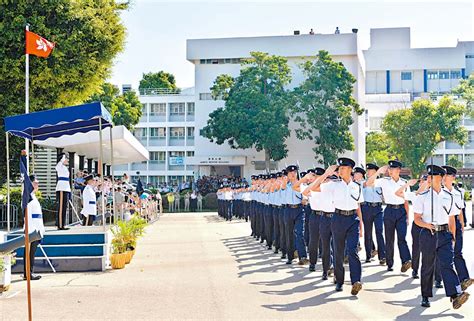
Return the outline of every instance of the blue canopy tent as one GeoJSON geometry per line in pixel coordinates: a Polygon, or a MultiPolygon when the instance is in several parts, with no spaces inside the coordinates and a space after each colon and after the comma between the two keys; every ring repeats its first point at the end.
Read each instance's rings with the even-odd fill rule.
{"type": "MultiPolygon", "coordinates": [[[[33,166],[34,168],[34,147],[33,142],[68,135],[73,135],[77,133],[85,133],[91,131],[99,131],[100,142],[99,171],[102,172],[102,161],[103,157],[102,148],[102,130],[106,128],[112,129],[112,116],[99,101],[86,104],[18,115],[4,118],[4,123],[6,134],[7,175],[7,216],[8,232],[10,229],[10,199],[9,140],[9,134],[28,139],[32,144],[33,166]]],[[[110,140],[112,146],[112,131],[110,131],[110,140]]],[[[103,213],[103,223],[105,228],[104,211],[103,213]]],[[[101,175],[102,182],[103,184],[103,175],[101,175]]],[[[105,210],[103,205],[102,211],[105,210]]]]}

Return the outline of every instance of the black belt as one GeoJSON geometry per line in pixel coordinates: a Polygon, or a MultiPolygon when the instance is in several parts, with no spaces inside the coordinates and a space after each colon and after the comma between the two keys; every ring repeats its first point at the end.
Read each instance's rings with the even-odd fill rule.
{"type": "Polygon", "coordinates": [[[448,224],[444,224],[442,225],[434,225],[434,232],[438,232],[449,231],[449,227],[448,224]]]}
{"type": "Polygon", "coordinates": [[[404,207],[404,204],[395,205],[393,204],[387,204],[386,203],[387,207],[395,209],[398,209],[404,207]]]}
{"type": "Polygon", "coordinates": [[[358,212],[355,210],[345,210],[335,209],[335,213],[338,214],[346,216],[350,216],[355,214],[358,212]]]}
{"type": "Polygon", "coordinates": [[[316,210],[312,210],[313,213],[320,216],[324,216],[330,218],[333,216],[333,213],[327,212],[316,210]]]}
{"type": "Polygon", "coordinates": [[[287,204],[287,207],[290,208],[298,208],[302,205],[300,204],[287,204]]]}
{"type": "Polygon", "coordinates": [[[377,207],[382,205],[382,203],[380,202],[363,202],[362,205],[364,205],[372,207],[377,207]]]}

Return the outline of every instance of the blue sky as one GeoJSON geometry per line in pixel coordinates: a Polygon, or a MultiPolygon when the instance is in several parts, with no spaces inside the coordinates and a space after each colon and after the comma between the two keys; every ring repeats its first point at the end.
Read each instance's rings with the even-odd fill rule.
{"type": "Polygon", "coordinates": [[[110,82],[119,85],[129,82],[135,89],[144,72],[164,70],[175,74],[179,87],[189,87],[194,85],[194,66],[186,60],[186,39],[246,36],[277,35],[287,35],[296,30],[306,33],[312,28],[319,33],[332,33],[337,25],[344,32],[349,32],[353,28],[358,28],[364,43],[368,46],[370,28],[393,27],[411,27],[412,31],[411,41],[413,47],[428,47],[455,46],[458,40],[474,40],[473,7],[472,2],[467,0],[455,1],[420,1],[416,2],[407,0],[389,1],[314,1],[302,2],[278,1],[206,1],[186,1],[132,0],[132,8],[123,14],[123,20],[127,29],[127,41],[125,50],[116,58],[110,82]]]}

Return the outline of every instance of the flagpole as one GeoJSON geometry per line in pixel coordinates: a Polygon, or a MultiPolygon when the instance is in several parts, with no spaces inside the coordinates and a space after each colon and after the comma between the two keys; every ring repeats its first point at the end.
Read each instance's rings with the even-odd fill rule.
{"type": "MultiPolygon", "coordinates": [[[[31,284],[30,249],[29,234],[28,223],[29,225],[28,216],[28,209],[27,204],[24,204],[24,200],[22,200],[22,210],[24,206],[24,221],[25,231],[24,229],[25,237],[25,243],[24,247],[25,255],[25,262],[23,262],[25,267],[25,272],[27,280],[27,291],[28,313],[28,320],[32,321],[32,313],[31,290],[31,284]]],[[[24,152],[22,152],[27,161],[29,155],[24,152]]],[[[25,190],[25,183],[23,183],[23,193],[25,190]]],[[[26,168],[25,176],[29,174],[26,168]]],[[[24,181],[29,178],[28,177],[24,177],[24,181]]],[[[22,162],[22,160],[19,161],[22,162]]]]}
{"type": "MultiPolygon", "coordinates": [[[[29,114],[29,55],[25,49],[26,54],[25,55],[25,114],[29,114]]],[[[28,156],[27,157],[27,162],[26,166],[28,172],[29,166],[29,143],[28,139],[25,138],[25,150],[28,156]]],[[[26,24],[25,29],[26,30],[25,35],[29,30],[29,24],[26,24]]]]}

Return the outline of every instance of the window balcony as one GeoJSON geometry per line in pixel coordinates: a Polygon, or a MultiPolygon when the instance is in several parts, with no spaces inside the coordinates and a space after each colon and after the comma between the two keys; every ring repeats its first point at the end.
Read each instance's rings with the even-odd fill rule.
{"type": "Polygon", "coordinates": [[[149,146],[166,146],[166,137],[150,137],[149,140],[149,146]]]}
{"type": "Polygon", "coordinates": [[[169,119],[170,122],[181,122],[185,121],[185,118],[184,114],[170,114],[169,119]]]}
{"type": "Polygon", "coordinates": [[[186,146],[193,146],[195,145],[194,140],[194,136],[188,136],[186,140],[186,146]]]}
{"type": "Polygon", "coordinates": [[[194,113],[192,114],[187,114],[186,119],[186,121],[193,121],[195,120],[195,116],[194,113]]]}
{"type": "Polygon", "coordinates": [[[148,170],[166,170],[166,165],[164,160],[150,160],[148,166],[148,170]]]}
{"type": "Polygon", "coordinates": [[[169,146],[185,146],[185,142],[184,137],[170,137],[169,142],[169,146]]]}
{"type": "Polygon", "coordinates": [[[168,170],[183,170],[185,169],[185,165],[169,165],[168,168],[168,170]]]}
{"type": "Polygon", "coordinates": [[[136,163],[132,163],[131,166],[131,170],[145,170],[147,169],[147,165],[146,162],[140,162],[136,163]]]}
{"type": "Polygon", "coordinates": [[[166,115],[150,115],[149,118],[149,122],[166,122],[166,115]]]}

